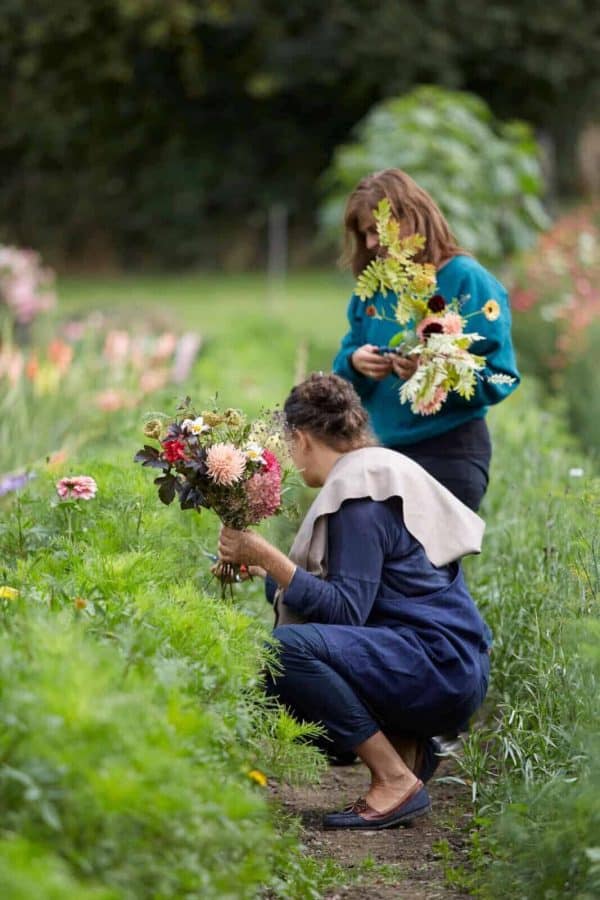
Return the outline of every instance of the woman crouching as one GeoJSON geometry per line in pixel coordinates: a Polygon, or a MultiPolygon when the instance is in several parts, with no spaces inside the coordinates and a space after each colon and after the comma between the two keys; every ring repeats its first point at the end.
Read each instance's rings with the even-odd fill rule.
{"type": "Polygon", "coordinates": [[[347,809],[324,817],[327,828],[384,828],[407,823],[430,810],[430,799],[424,783],[433,771],[431,736],[457,729],[478,709],[486,693],[489,673],[489,632],[465,585],[458,559],[480,549],[484,522],[414,462],[394,451],[374,446],[360,399],[350,384],[336,375],[313,375],[292,390],[284,406],[289,451],[307,486],[321,488],[298,532],[288,557],[257,533],[222,528],[219,547],[221,560],[264,569],[276,611],[275,637],[279,644],[282,672],[268,680],[268,687],[299,719],[321,723],[336,754],[356,753],[372,773],[366,796],[347,809]]]}

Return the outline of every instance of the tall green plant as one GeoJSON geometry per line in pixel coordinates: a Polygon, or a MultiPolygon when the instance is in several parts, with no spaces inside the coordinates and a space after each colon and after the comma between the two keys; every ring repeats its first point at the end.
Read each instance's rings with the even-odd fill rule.
{"type": "Polygon", "coordinates": [[[543,184],[538,148],[530,126],[523,122],[501,122],[495,119],[486,103],[475,95],[431,86],[421,86],[407,94],[378,103],[355,128],[354,140],[338,148],[322,181],[327,199],[321,209],[321,222],[326,235],[339,234],[345,200],[361,178],[374,171],[386,168],[400,168],[408,172],[439,204],[461,244],[485,260],[497,263],[507,254],[531,244],[539,229],[546,226],[548,220],[541,203],[543,184]]]}

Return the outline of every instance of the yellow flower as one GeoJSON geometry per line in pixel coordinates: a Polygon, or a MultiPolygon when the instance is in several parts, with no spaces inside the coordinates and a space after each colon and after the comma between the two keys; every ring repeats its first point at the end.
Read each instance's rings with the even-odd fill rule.
{"type": "Polygon", "coordinates": [[[494,321],[498,319],[500,315],[500,308],[498,302],[494,299],[490,299],[483,305],[483,311],[486,318],[490,321],[494,321]]]}
{"type": "Polygon", "coordinates": [[[87,608],[88,602],[85,598],[81,597],[76,597],[73,601],[73,605],[77,610],[81,610],[87,608]]]}
{"type": "Polygon", "coordinates": [[[257,769],[253,769],[247,773],[248,777],[256,783],[261,787],[267,787],[267,777],[264,773],[257,769]]]}
{"type": "Polygon", "coordinates": [[[16,599],[19,595],[19,591],[16,589],[5,585],[0,586],[0,598],[10,600],[16,599]]]}

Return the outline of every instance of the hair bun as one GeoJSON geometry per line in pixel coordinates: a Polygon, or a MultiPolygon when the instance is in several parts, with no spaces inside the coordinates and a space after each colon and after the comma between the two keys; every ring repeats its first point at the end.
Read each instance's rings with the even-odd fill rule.
{"type": "Polygon", "coordinates": [[[291,428],[305,429],[337,449],[349,449],[355,446],[364,446],[373,442],[368,427],[368,417],[355,390],[349,382],[334,374],[312,374],[303,382],[293,388],[284,406],[286,419],[291,428]]]}

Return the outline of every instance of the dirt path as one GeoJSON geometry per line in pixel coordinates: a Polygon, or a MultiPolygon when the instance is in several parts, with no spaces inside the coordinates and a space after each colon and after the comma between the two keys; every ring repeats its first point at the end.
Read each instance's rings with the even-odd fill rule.
{"type": "Polygon", "coordinates": [[[447,900],[470,896],[448,886],[443,870],[449,866],[455,868],[467,864],[465,837],[470,818],[464,787],[450,783],[440,783],[437,778],[452,775],[452,762],[445,759],[429,786],[433,809],[429,816],[416,820],[413,827],[373,831],[326,831],[321,826],[321,818],[324,812],[336,810],[363,794],[368,781],[367,771],[361,764],[345,767],[330,767],[320,785],[300,788],[282,787],[275,790],[285,808],[301,818],[304,825],[304,841],[308,852],[316,858],[332,858],[348,872],[351,886],[337,888],[327,894],[328,900],[447,900]]]}

